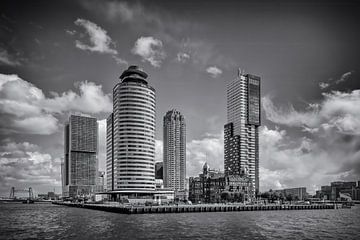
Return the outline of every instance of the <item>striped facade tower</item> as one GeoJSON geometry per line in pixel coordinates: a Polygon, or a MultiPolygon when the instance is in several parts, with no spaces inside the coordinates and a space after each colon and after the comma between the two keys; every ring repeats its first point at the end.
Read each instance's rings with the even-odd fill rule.
{"type": "Polygon", "coordinates": [[[168,111],[164,117],[163,128],[163,173],[164,187],[169,188],[175,191],[181,191],[185,190],[186,186],[186,131],[185,118],[178,110],[172,110],[168,111]]]}
{"type": "Polygon", "coordinates": [[[252,197],[255,197],[255,193],[259,191],[259,135],[258,128],[261,124],[260,117],[260,77],[248,74],[243,74],[240,70],[237,78],[228,83],[227,88],[227,116],[228,122],[224,127],[224,166],[225,174],[230,175],[242,175],[246,174],[251,180],[252,193],[252,197]]]}
{"type": "Polygon", "coordinates": [[[121,194],[133,194],[149,193],[155,191],[155,117],[156,113],[155,109],[156,105],[155,93],[155,89],[147,84],[146,78],[149,77],[143,70],[136,66],[131,66],[120,75],[121,81],[113,88],[113,113],[107,118],[107,189],[113,192],[121,194]]]}

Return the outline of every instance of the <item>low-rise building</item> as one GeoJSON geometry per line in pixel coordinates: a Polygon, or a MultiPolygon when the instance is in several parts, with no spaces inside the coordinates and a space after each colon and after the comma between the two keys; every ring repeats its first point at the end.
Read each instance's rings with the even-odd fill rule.
{"type": "Polygon", "coordinates": [[[275,190],[275,192],[277,192],[281,194],[286,198],[289,197],[293,200],[301,200],[301,201],[308,197],[308,195],[306,191],[306,187],[300,187],[296,188],[290,188],[278,190],[275,190]]]}
{"type": "Polygon", "coordinates": [[[251,200],[251,191],[252,193],[251,184],[251,179],[247,176],[245,174],[241,176],[239,175],[226,175],[222,172],[217,170],[210,169],[207,163],[205,163],[203,169],[203,173],[198,176],[200,177],[193,177],[189,178],[189,200],[195,203],[209,203],[232,202],[242,202],[251,200]]]}
{"type": "Polygon", "coordinates": [[[336,200],[340,199],[340,193],[345,194],[352,197],[352,193],[353,193],[352,189],[355,188],[356,188],[356,182],[344,182],[339,181],[335,182],[331,182],[331,196],[330,200],[336,200]]]}

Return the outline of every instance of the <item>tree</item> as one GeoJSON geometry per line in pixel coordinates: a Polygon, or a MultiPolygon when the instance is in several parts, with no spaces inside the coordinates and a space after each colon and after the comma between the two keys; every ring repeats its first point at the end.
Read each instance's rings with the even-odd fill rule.
{"type": "Polygon", "coordinates": [[[293,198],[292,194],[288,194],[286,197],[286,200],[289,201],[290,201],[290,204],[292,200],[293,202],[293,198]]]}
{"type": "Polygon", "coordinates": [[[231,197],[231,194],[227,191],[223,191],[221,194],[221,198],[222,200],[228,202],[226,201],[230,201],[231,197]]]}

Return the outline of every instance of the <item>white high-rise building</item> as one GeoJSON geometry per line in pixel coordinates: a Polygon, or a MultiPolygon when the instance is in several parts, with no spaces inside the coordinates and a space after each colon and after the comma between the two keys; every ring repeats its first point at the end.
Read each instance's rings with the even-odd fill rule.
{"type": "Polygon", "coordinates": [[[260,115],[260,77],[248,74],[243,74],[240,70],[237,78],[229,82],[227,86],[227,114],[228,124],[225,125],[224,136],[224,163],[225,173],[229,175],[242,175],[246,174],[251,180],[253,197],[255,196],[255,192],[259,190],[259,145],[258,128],[261,124],[260,115]]]}
{"type": "Polygon", "coordinates": [[[155,118],[156,113],[155,109],[156,105],[155,93],[155,89],[147,84],[146,78],[149,77],[143,70],[136,66],[131,66],[120,75],[121,81],[113,88],[113,113],[107,118],[107,162],[106,166],[107,178],[107,190],[118,194],[145,193],[155,191],[155,118]]]}
{"type": "Polygon", "coordinates": [[[185,190],[186,186],[186,131],[185,118],[179,111],[175,110],[168,111],[164,117],[163,134],[163,173],[164,187],[169,188],[176,191],[181,191],[185,190]]]}

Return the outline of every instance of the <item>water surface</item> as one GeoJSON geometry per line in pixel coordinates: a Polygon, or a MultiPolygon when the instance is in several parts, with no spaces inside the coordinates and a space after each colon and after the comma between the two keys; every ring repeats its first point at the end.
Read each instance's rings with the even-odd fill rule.
{"type": "Polygon", "coordinates": [[[111,213],[87,209],[73,208],[49,204],[0,204],[0,239],[181,239],[317,239],[360,239],[360,206],[358,205],[350,209],[324,210],[266,211],[240,212],[224,212],[163,214],[126,215],[115,213],[111,213]]]}

